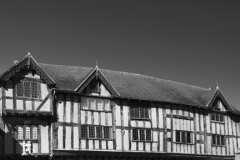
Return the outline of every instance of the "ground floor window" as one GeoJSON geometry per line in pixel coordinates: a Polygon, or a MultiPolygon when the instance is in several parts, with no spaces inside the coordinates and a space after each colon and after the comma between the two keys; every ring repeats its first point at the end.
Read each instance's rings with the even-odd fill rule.
{"type": "Polygon", "coordinates": [[[132,128],[132,140],[143,141],[151,141],[152,139],[152,133],[151,129],[138,128],[134,128],[133,130],[132,128]]]}
{"type": "Polygon", "coordinates": [[[19,125],[17,126],[17,130],[16,139],[19,140],[34,140],[38,139],[38,127],[35,125],[19,125]]]}
{"type": "Polygon", "coordinates": [[[101,126],[87,125],[83,125],[79,128],[81,128],[81,138],[85,138],[88,139],[86,138],[95,139],[111,139],[111,127],[109,126],[101,126]]]}
{"type": "Polygon", "coordinates": [[[181,143],[187,144],[191,144],[192,142],[192,134],[191,136],[192,133],[188,131],[177,131],[175,132],[176,134],[175,133],[176,138],[176,142],[181,143]]]}
{"type": "Polygon", "coordinates": [[[226,140],[225,135],[212,134],[212,145],[225,145],[225,138],[226,140]]]}

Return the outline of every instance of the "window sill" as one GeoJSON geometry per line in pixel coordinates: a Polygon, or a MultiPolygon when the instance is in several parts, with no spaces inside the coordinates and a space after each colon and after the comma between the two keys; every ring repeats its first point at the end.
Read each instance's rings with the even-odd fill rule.
{"type": "Polygon", "coordinates": [[[39,139],[16,139],[16,141],[39,141],[39,139]]]}
{"type": "Polygon", "coordinates": [[[79,138],[82,140],[101,140],[112,141],[114,139],[102,138],[79,138]]]}
{"type": "Polygon", "coordinates": [[[226,145],[218,145],[212,144],[212,147],[226,147],[226,145]]]}
{"type": "Polygon", "coordinates": [[[223,124],[225,123],[221,121],[217,121],[211,120],[212,123],[218,123],[223,124]]]}
{"type": "Polygon", "coordinates": [[[98,110],[94,109],[96,110],[92,109],[85,109],[81,108],[82,111],[89,111],[102,112],[113,112],[110,110],[98,110]]]}
{"type": "Polygon", "coordinates": [[[178,144],[190,145],[194,145],[194,143],[188,143],[176,142],[172,142],[178,144]]]}
{"type": "Polygon", "coordinates": [[[154,141],[150,140],[132,140],[132,142],[145,142],[146,143],[147,142],[152,143],[154,141]]]}
{"type": "Polygon", "coordinates": [[[149,118],[131,118],[131,120],[135,120],[144,121],[151,121],[151,119],[149,118]]]}

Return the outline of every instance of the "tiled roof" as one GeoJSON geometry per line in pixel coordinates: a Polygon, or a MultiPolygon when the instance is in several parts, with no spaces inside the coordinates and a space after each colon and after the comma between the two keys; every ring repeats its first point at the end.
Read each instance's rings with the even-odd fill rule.
{"type": "MultiPolygon", "coordinates": [[[[213,97],[217,90],[211,90],[199,87],[189,85],[172,81],[155,78],[138,74],[116,71],[101,69],[102,72],[106,77],[110,83],[117,91],[120,95],[121,98],[134,99],[165,102],[175,103],[196,106],[202,107],[206,107],[213,97]]],[[[56,87],[60,89],[74,91],[76,88],[92,70],[93,68],[82,67],[74,66],[68,66],[47,64],[39,63],[40,67],[56,82],[56,87]]]]}

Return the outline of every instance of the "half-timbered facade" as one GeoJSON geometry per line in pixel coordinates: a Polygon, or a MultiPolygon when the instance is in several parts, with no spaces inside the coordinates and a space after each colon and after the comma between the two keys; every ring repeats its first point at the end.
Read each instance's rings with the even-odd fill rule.
{"type": "Polygon", "coordinates": [[[234,159],[235,154],[240,146],[240,112],[226,100],[219,88],[207,89],[176,82],[164,80],[137,74],[101,69],[97,66],[93,68],[45,64],[37,62],[30,53],[0,76],[0,153],[2,159],[15,158],[19,159],[34,158],[51,158],[55,160],[66,159],[110,159],[132,159],[163,159],[234,159]]]}

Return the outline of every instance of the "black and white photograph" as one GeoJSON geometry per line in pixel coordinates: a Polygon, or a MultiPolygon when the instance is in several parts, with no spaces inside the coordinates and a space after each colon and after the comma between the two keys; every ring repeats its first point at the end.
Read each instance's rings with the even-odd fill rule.
{"type": "Polygon", "coordinates": [[[240,0],[235,0],[0,0],[0,160],[240,160],[240,0]]]}

